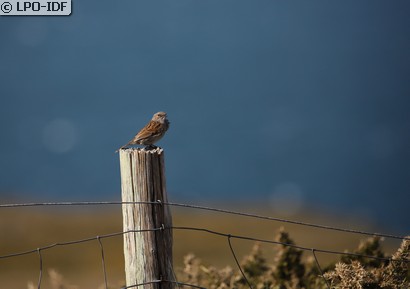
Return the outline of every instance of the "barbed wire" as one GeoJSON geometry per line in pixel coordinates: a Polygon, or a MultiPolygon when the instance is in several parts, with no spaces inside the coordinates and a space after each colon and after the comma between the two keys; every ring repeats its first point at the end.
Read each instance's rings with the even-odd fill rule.
{"type": "Polygon", "coordinates": [[[124,202],[118,201],[84,202],[62,202],[24,203],[4,204],[0,204],[0,208],[34,207],[41,206],[81,206],[104,205],[134,205],[141,204],[164,205],[186,208],[196,209],[234,215],[259,219],[303,226],[311,227],[319,229],[329,230],[362,235],[388,238],[402,240],[410,240],[410,237],[402,235],[398,235],[366,231],[362,230],[350,229],[333,226],[324,225],[305,222],[286,219],[282,218],[265,216],[251,213],[240,212],[232,210],[196,205],[171,202],[163,202],[159,200],[158,201],[146,202],[124,202]]]}

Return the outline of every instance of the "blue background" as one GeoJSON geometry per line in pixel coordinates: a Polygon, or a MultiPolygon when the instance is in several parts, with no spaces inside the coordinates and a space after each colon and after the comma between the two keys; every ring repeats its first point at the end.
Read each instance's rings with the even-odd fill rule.
{"type": "Polygon", "coordinates": [[[74,1],[72,15],[67,17],[0,17],[0,197],[23,200],[118,200],[120,196],[118,155],[113,151],[125,143],[159,110],[167,111],[172,127],[159,145],[166,150],[167,187],[172,199],[189,202],[248,201],[280,204],[290,214],[305,206],[363,216],[395,229],[408,232],[410,224],[410,116],[410,1],[134,1],[74,1]]]}

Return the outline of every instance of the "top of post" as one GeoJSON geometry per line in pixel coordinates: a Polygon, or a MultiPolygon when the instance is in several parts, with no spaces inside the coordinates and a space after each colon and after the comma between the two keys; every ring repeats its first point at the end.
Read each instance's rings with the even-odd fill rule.
{"type": "Polygon", "coordinates": [[[123,148],[119,150],[120,154],[134,154],[132,153],[141,154],[155,154],[160,155],[165,151],[160,147],[155,147],[155,148],[148,149],[150,148],[123,148]]]}

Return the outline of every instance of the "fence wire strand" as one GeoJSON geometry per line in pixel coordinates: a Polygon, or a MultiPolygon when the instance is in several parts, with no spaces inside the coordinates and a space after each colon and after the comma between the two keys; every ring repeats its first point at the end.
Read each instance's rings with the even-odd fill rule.
{"type": "Polygon", "coordinates": [[[150,281],[144,282],[138,284],[126,286],[125,287],[121,287],[121,289],[135,288],[136,287],[147,285],[158,283],[160,283],[163,281],[161,280],[154,280],[150,281]]]}
{"type": "Polygon", "coordinates": [[[97,236],[97,239],[101,250],[101,254],[102,266],[104,278],[105,289],[108,289],[107,275],[106,272],[105,257],[103,245],[101,240],[100,236],[97,236]]]}
{"type": "Polygon", "coordinates": [[[221,213],[253,218],[284,223],[310,227],[320,229],[337,231],[347,233],[357,234],[369,236],[374,236],[402,240],[410,240],[410,237],[402,236],[399,235],[371,232],[360,230],[350,229],[324,225],[305,222],[297,221],[274,217],[265,216],[261,215],[230,210],[196,205],[180,203],[155,201],[149,202],[132,202],[110,201],[103,201],[99,202],[56,202],[34,203],[24,203],[4,204],[0,204],[0,208],[32,207],[43,206],[81,206],[104,205],[130,205],[141,204],[164,205],[210,211],[221,213]]]}
{"type": "Polygon", "coordinates": [[[181,282],[166,280],[152,280],[154,281],[149,281],[140,283],[138,284],[121,287],[121,289],[125,289],[138,287],[142,286],[147,285],[158,283],[166,282],[167,283],[172,283],[178,285],[190,287],[195,288],[203,289],[207,289],[207,288],[191,284],[181,282]]]}
{"type": "Polygon", "coordinates": [[[313,249],[317,252],[336,255],[343,255],[355,257],[360,257],[385,261],[401,262],[410,263],[410,260],[402,259],[396,259],[380,257],[362,254],[357,253],[336,251],[323,249],[312,248],[305,247],[293,244],[285,243],[277,241],[263,239],[250,237],[248,236],[234,235],[226,233],[219,232],[212,230],[204,228],[192,227],[185,227],[173,226],[172,229],[179,230],[183,230],[200,231],[220,236],[228,237],[232,238],[258,242],[270,244],[282,245],[288,247],[292,247],[300,250],[307,251],[311,251],[313,249]]]}
{"type": "Polygon", "coordinates": [[[162,228],[153,228],[155,229],[133,230],[129,230],[127,231],[114,233],[98,236],[82,239],[71,241],[61,242],[48,245],[44,246],[40,248],[26,251],[20,252],[4,255],[0,255],[0,259],[15,257],[34,253],[39,251],[40,250],[45,250],[60,246],[72,245],[91,241],[95,240],[99,238],[108,238],[125,234],[129,233],[133,233],[150,232],[162,230],[162,228]]]}
{"type": "Polygon", "coordinates": [[[37,285],[38,289],[42,288],[41,287],[41,285],[43,273],[43,260],[41,252],[41,250],[39,247],[37,250],[39,258],[39,271],[38,286],[37,285]]]}
{"type": "Polygon", "coordinates": [[[252,286],[246,276],[236,256],[235,252],[231,243],[231,235],[228,235],[227,239],[228,241],[229,247],[236,263],[244,279],[248,285],[250,289],[253,289],[252,286]]]}
{"type": "Polygon", "coordinates": [[[321,276],[323,279],[328,289],[331,289],[330,285],[325,277],[322,269],[315,253],[315,249],[311,248],[313,249],[311,250],[314,257],[315,262],[321,275],[321,276]]]}

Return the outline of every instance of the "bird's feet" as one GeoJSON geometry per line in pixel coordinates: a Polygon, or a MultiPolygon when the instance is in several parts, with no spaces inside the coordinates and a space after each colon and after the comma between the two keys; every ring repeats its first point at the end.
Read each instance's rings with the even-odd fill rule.
{"type": "Polygon", "coordinates": [[[151,145],[146,146],[144,149],[147,150],[153,150],[157,148],[157,146],[151,144],[151,145]]]}

